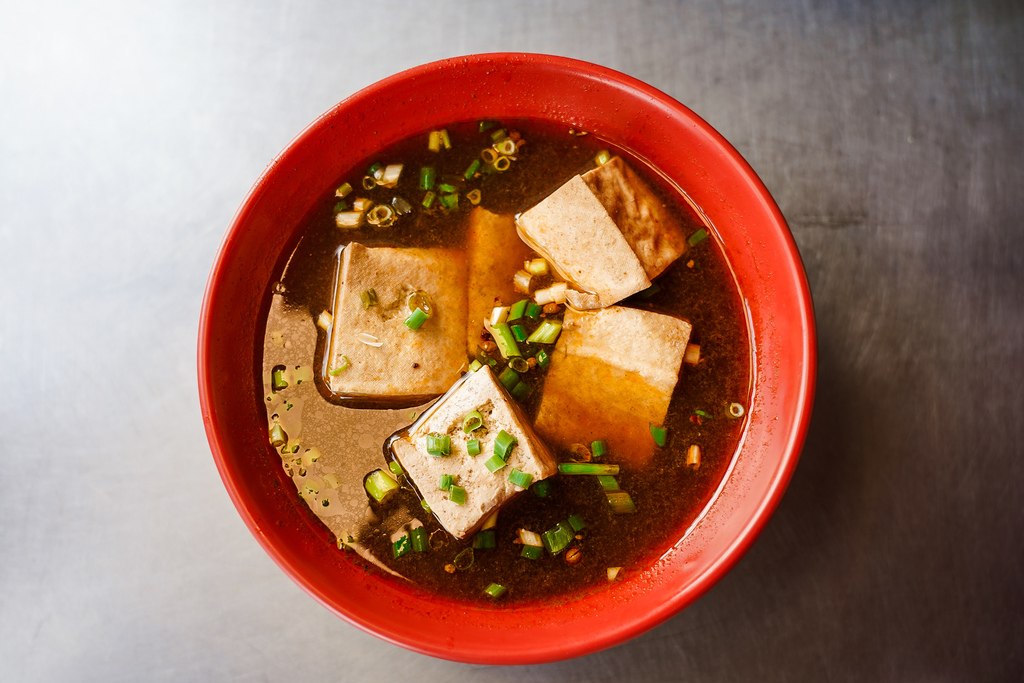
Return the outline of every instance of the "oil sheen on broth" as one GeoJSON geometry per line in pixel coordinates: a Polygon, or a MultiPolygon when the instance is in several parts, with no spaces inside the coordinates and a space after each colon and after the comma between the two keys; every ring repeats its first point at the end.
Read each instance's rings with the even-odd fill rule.
{"type": "MultiPolygon", "coordinates": [[[[608,568],[622,567],[618,580],[651,564],[680,537],[708,503],[734,455],[746,418],[736,416],[748,403],[750,391],[750,351],[739,294],[716,239],[701,239],[702,220],[676,188],[639,160],[601,140],[548,122],[506,119],[499,126],[525,139],[508,169],[466,182],[463,175],[491,140],[492,129],[481,132],[478,122],[447,126],[451,147],[431,152],[426,131],[356,163],[325,192],[324,200],[311,210],[299,240],[268,297],[262,375],[257,382],[284,471],[307,504],[311,523],[326,526],[337,540],[339,562],[354,561],[395,580],[410,580],[415,588],[454,598],[505,606],[538,600],[561,600],[608,585],[608,568]],[[613,451],[601,461],[623,464],[617,482],[636,504],[634,513],[615,514],[595,477],[556,475],[548,479],[550,491],[544,498],[526,490],[502,507],[493,531],[494,547],[473,548],[474,538],[458,541],[439,526],[406,479],[395,496],[379,506],[367,493],[362,482],[370,471],[389,468],[384,445],[390,435],[407,427],[428,406],[351,400],[333,395],[322,378],[329,336],[315,324],[323,311],[331,311],[341,249],[350,242],[405,247],[463,247],[471,204],[466,194],[479,187],[481,206],[497,214],[518,214],[576,175],[594,167],[594,158],[605,149],[624,158],[681,220],[692,246],[656,280],[652,290],[629,297],[621,305],[669,314],[692,322],[691,344],[700,346],[700,362],[683,364],[665,422],[668,438],[643,467],[631,467],[613,451]],[[351,197],[403,197],[413,209],[388,227],[337,228],[334,217],[338,200],[329,189],[347,181],[354,187],[351,197]],[[585,523],[570,546],[576,550],[533,560],[522,557],[518,531],[522,527],[541,534],[574,514],[585,523]],[[421,167],[429,167],[459,189],[458,208],[423,207],[425,192],[419,185],[421,167]],[[366,191],[359,186],[366,169],[376,162],[405,165],[397,186],[366,191]],[[410,524],[423,526],[430,549],[394,557],[394,532],[410,524]],[[685,466],[690,445],[700,446],[699,468],[685,466]],[[493,582],[509,589],[498,600],[484,591],[493,582]]],[[[528,417],[536,416],[540,390],[521,403],[528,417]]],[[[534,367],[522,377],[540,389],[543,370],[534,367]]],[[[552,448],[558,462],[571,460],[574,454],[552,448]]],[[[494,353],[497,372],[505,365],[499,353],[494,353]]],[[[614,436],[594,433],[594,441],[614,436]]]]}

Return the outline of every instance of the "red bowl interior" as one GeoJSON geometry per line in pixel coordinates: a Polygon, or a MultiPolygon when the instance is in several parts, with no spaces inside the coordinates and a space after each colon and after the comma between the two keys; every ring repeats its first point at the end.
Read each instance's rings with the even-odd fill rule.
{"type": "Polygon", "coordinates": [[[812,304],[800,258],[782,214],[752,169],[716,131],[683,105],[644,83],[605,68],[559,57],[519,54],[493,54],[451,59],[411,69],[362,90],[317,119],[270,164],[243,203],[226,234],[210,276],[202,310],[198,352],[201,407],[214,458],[230,496],[252,533],[283,570],[321,603],[346,620],[386,640],[428,655],[474,663],[537,663],[582,655],[626,641],[672,616],[708,590],[746,551],[777,505],[795,467],[810,416],[815,372],[815,342],[812,304]],[[651,163],[684,189],[705,213],[722,240],[743,296],[756,353],[753,399],[743,445],[714,499],[698,522],[653,566],[608,589],[559,606],[538,606],[505,610],[455,604],[370,575],[335,549],[326,530],[313,524],[265,439],[265,415],[252,386],[259,366],[260,311],[286,249],[293,244],[307,212],[347,167],[378,149],[423,130],[466,119],[537,117],[592,131],[651,163]]]}

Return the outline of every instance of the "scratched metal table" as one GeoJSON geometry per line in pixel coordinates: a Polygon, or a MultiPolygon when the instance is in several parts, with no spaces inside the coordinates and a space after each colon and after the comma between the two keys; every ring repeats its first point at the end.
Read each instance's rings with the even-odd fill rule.
{"type": "Polygon", "coordinates": [[[379,2],[3,3],[0,7],[0,231],[6,285],[0,289],[0,466],[0,681],[448,680],[511,681],[1003,681],[1024,677],[1024,277],[1024,10],[1018,2],[745,2],[379,2]],[[819,324],[820,370],[814,417],[803,459],[777,514],[737,568],[688,610],[628,644],[574,661],[523,668],[472,667],[427,658],[378,641],[328,613],[280,572],[245,529],[219,481],[202,431],[195,377],[197,318],[206,275],[229,218],[263,167],[308,122],[346,95],[397,70],[448,56],[496,50],[547,52],[593,61],[643,79],[689,105],[729,139],[759,172],[789,221],[806,263],[819,324]]]}

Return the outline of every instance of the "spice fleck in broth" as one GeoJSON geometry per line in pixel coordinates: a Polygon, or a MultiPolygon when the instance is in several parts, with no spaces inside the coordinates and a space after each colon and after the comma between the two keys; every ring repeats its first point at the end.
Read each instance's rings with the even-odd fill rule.
{"type": "MultiPolygon", "coordinates": [[[[571,597],[642,570],[673,544],[709,502],[737,448],[750,391],[750,351],[739,295],[720,247],[698,215],[674,187],[636,159],[592,136],[540,121],[506,121],[486,127],[476,122],[449,126],[433,151],[430,133],[411,138],[354,165],[334,186],[352,185],[352,192],[330,193],[313,212],[270,297],[264,344],[262,390],[268,417],[268,434],[300,496],[337,539],[340,562],[359,557],[375,570],[451,598],[502,605],[571,597]],[[413,481],[386,444],[393,434],[403,435],[432,405],[424,396],[351,396],[334,391],[332,378],[343,377],[356,353],[332,353],[332,313],[336,303],[342,249],[349,244],[462,253],[471,238],[470,215],[520,215],[572,178],[618,155],[654,190],[687,234],[687,252],[652,280],[654,285],[619,302],[619,306],[666,314],[691,323],[688,350],[664,420],[656,425],[624,423],[631,406],[611,405],[587,426],[572,425],[571,445],[558,437],[559,419],[546,417],[545,440],[563,471],[541,481],[521,480],[523,490],[463,540],[449,534],[426,508],[423,489],[447,486],[443,497],[461,496],[458,481],[413,481]],[[383,207],[369,224],[365,213],[357,227],[344,227],[359,197],[383,207]],[[617,466],[617,474],[569,474],[575,465],[617,466]],[[399,163],[403,167],[395,184],[365,182],[399,163]],[[497,165],[482,153],[497,142],[508,141],[497,165]]],[[[555,371],[555,345],[519,340],[523,355],[504,358],[501,335],[468,314],[464,371],[487,365],[528,423],[536,422],[544,396],[544,376],[555,371]],[[509,382],[508,366],[518,368],[509,382]]],[[[541,306],[533,295],[563,280],[552,267],[542,274],[539,265],[527,293],[516,293],[511,281],[498,304],[508,307],[528,299],[534,318],[522,314],[524,336],[549,323],[572,326],[564,304],[541,306]]],[[[525,269],[540,256],[521,244],[507,252],[510,272],[525,269]]],[[[369,287],[360,291],[366,310],[392,305],[369,287]]],[[[400,313],[407,327],[416,310],[403,298],[400,313]]],[[[634,354],[642,358],[649,339],[637,338],[634,354]]],[[[413,359],[404,372],[417,373],[429,369],[413,359]]],[[[440,319],[425,315],[417,322],[426,330],[440,319]]],[[[358,341],[372,349],[380,338],[358,341]]]]}

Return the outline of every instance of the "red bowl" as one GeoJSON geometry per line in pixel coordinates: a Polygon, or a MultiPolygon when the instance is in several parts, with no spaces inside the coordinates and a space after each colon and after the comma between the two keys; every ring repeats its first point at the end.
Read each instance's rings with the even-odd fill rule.
{"type": "Polygon", "coordinates": [[[696,114],[663,93],[628,76],[594,65],[558,57],[524,54],[490,54],[451,59],[414,68],[376,83],[338,104],[302,132],[265,170],[240,208],[224,238],[208,281],[201,317],[198,353],[200,399],[209,442],[222,479],[239,513],[265,550],[291,578],[334,613],[374,635],[412,650],[446,659],[489,664],[536,663],[575,657],[624,642],[673,616],[704,593],[738,561],[760,532],[780,500],[797,463],[811,412],[816,358],[812,302],[799,255],[785,221],[768,191],[736,150],[696,114]],[[607,589],[558,606],[541,605],[503,610],[451,602],[378,577],[351,563],[336,550],[327,531],[313,524],[265,438],[265,414],[254,389],[261,362],[261,309],[285,251],[294,241],[308,211],[347,167],[385,146],[432,127],[483,118],[541,118],[596,133],[651,163],[689,193],[718,232],[742,294],[756,354],[749,423],[740,449],[717,492],[697,523],[652,566],[607,589]]]}

